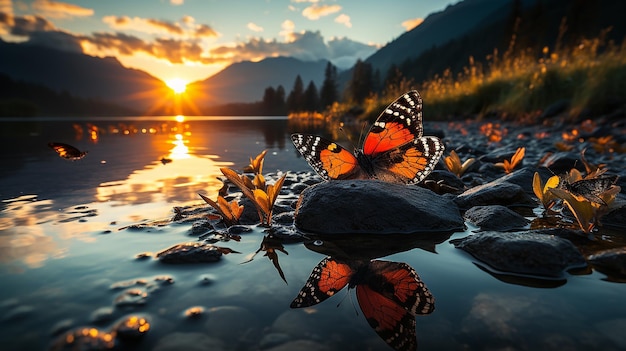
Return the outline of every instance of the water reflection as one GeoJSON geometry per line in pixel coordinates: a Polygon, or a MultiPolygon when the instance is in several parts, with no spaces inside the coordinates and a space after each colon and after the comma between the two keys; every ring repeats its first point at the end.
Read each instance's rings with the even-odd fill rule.
{"type": "Polygon", "coordinates": [[[330,237],[313,235],[304,244],[310,250],[329,255],[320,262],[312,271],[307,281],[291,304],[290,308],[303,308],[313,306],[326,300],[344,288],[355,289],[359,306],[368,323],[389,346],[396,350],[413,350],[417,349],[416,324],[415,316],[431,314],[434,310],[434,297],[414,269],[406,263],[374,259],[416,248],[434,252],[436,245],[448,239],[451,233],[424,233],[419,235],[339,235],[330,237]]]}
{"type": "Polygon", "coordinates": [[[101,183],[96,190],[96,199],[101,202],[110,201],[115,201],[118,205],[139,204],[161,201],[169,202],[180,201],[193,201],[198,199],[197,192],[201,190],[212,192],[219,190],[222,186],[222,182],[215,177],[221,167],[231,166],[232,162],[224,162],[216,161],[217,156],[198,156],[189,151],[195,147],[190,146],[192,132],[187,125],[175,129],[171,129],[181,133],[172,133],[164,143],[169,146],[168,154],[153,162],[142,169],[134,171],[124,181],[114,181],[101,183]]]}
{"type": "Polygon", "coordinates": [[[384,341],[395,350],[417,350],[416,324],[415,316],[431,314],[434,309],[434,298],[413,268],[405,263],[377,260],[341,260],[328,256],[321,261],[313,270],[306,283],[291,304],[291,308],[309,307],[321,303],[341,290],[346,286],[350,289],[355,288],[358,302],[362,312],[369,324],[384,341]]]}
{"type": "Polygon", "coordinates": [[[46,234],[41,224],[50,221],[58,215],[52,208],[53,202],[49,200],[38,201],[35,195],[26,195],[14,199],[4,200],[4,207],[0,213],[0,264],[6,264],[12,270],[17,272],[22,271],[21,263],[30,268],[41,268],[46,260],[53,257],[62,257],[65,252],[52,237],[46,234]]]}

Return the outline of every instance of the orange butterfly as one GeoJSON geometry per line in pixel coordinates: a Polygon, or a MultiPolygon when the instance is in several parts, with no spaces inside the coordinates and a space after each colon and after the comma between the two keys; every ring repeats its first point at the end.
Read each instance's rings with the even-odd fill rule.
{"type": "Polygon", "coordinates": [[[341,262],[331,257],[326,257],[315,267],[306,283],[291,304],[291,308],[308,307],[322,302],[348,285],[348,289],[356,287],[357,300],[365,317],[370,325],[387,344],[397,350],[417,350],[415,315],[430,314],[434,309],[434,298],[413,268],[404,263],[376,260],[358,263],[341,262]]]}
{"type": "Polygon", "coordinates": [[[354,155],[338,144],[319,136],[306,134],[294,134],[290,137],[296,148],[319,175],[325,180],[344,179],[378,179],[390,182],[410,184],[419,183],[432,171],[443,153],[445,148],[443,144],[436,136],[422,136],[423,131],[422,120],[422,99],[417,91],[410,91],[397,99],[384,110],[371,127],[364,140],[362,147],[355,150],[354,155]]]}

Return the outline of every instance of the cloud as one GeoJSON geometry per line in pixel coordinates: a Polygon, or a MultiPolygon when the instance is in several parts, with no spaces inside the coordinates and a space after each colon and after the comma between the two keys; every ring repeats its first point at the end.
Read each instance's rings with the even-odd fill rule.
{"type": "Polygon", "coordinates": [[[255,32],[262,32],[264,30],[263,27],[260,26],[252,22],[250,22],[247,24],[247,28],[255,32]]]}
{"type": "Polygon", "coordinates": [[[415,19],[411,19],[403,21],[401,24],[407,31],[409,31],[416,27],[420,25],[424,20],[423,18],[413,18],[415,19]]]}
{"type": "Polygon", "coordinates": [[[47,0],[35,0],[32,5],[33,10],[34,10],[38,13],[51,18],[83,17],[88,17],[94,15],[94,10],[89,8],[82,7],[77,5],[62,2],[47,0]]]}
{"type": "Polygon", "coordinates": [[[132,30],[143,33],[152,34],[165,34],[177,36],[182,36],[187,35],[195,37],[215,37],[220,35],[208,25],[200,24],[195,24],[195,20],[190,16],[186,16],[182,18],[183,26],[178,23],[164,20],[160,20],[148,18],[121,16],[106,16],[101,20],[105,23],[108,24],[110,28],[118,30],[132,30]]]}
{"type": "Polygon", "coordinates": [[[293,35],[295,27],[295,23],[293,21],[289,20],[285,20],[281,25],[281,29],[282,29],[279,33],[279,35],[283,37],[287,40],[293,40],[293,35]]]}
{"type": "Polygon", "coordinates": [[[170,0],[170,3],[175,6],[183,5],[184,4],[184,0],[170,0]]]}
{"type": "Polygon", "coordinates": [[[15,16],[4,13],[0,13],[0,26],[6,29],[10,34],[18,36],[30,36],[33,32],[53,31],[57,28],[49,21],[43,17],[35,15],[15,16]]]}
{"type": "Polygon", "coordinates": [[[338,12],[343,8],[339,5],[318,5],[316,2],[312,5],[307,7],[302,11],[302,15],[310,20],[317,20],[322,17],[338,12]]]}
{"type": "Polygon", "coordinates": [[[347,28],[351,28],[352,26],[351,20],[350,16],[349,16],[345,14],[340,14],[340,15],[336,17],[334,21],[337,23],[345,25],[347,28]]]}
{"type": "Polygon", "coordinates": [[[215,63],[229,63],[246,60],[255,61],[268,57],[289,56],[308,61],[326,59],[331,61],[341,68],[347,68],[353,65],[358,58],[364,59],[377,50],[376,46],[361,43],[345,38],[334,38],[326,42],[319,31],[307,31],[300,33],[292,33],[291,41],[266,40],[262,38],[252,38],[247,41],[228,46],[222,46],[210,50],[210,56],[215,63]]]}

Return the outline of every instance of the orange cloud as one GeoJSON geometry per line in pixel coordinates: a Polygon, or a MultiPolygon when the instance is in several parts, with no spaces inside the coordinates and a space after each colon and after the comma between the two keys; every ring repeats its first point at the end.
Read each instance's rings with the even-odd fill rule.
{"type": "Polygon", "coordinates": [[[148,18],[121,16],[106,16],[101,20],[113,29],[122,30],[133,30],[139,32],[151,34],[167,34],[181,36],[187,34],[196,37],[213,37],[218,36],[217,32],[207,25],[202,24],[196,25],[192,16],[185,16],[181,21],[187,26],[183,27],[178,23],[162,20],[148,18]]]}
{"type": "Polygon", "coordinates": [[[423,18],[413,18],[415,19],[410,19],[402,22],[402,26],[408,31],[409,31],[416,27],[420,25],[424,20],[423,18]]]}
{"type": "Polygon", "coordinates": [[[255,32],[262,32],[264,30],[263,27],[260,26],[252,22],[250,22],[247,24],[247,28],[255,32]]]}
{"type": "Polygon", "coordinates": [[[350,16],[349,16],[345,14],[340,14],[340,15],[336,17],[334,21],[337,23],[342,24],[349,28],[353,27],[352,26],[351,20],[350,16]]]}
{"type": "Polygon", "coordinates": [[[316,20],[320,18],[340,11],[343,8],[339,5],[319,5],[315,2],[314,4],[306,8],[302,11],[302,15],[310,20],[316,20]]]}
{"type": "Polygon", "coordinates": [[[32,8],[36,11],[48,17],[55,18],[78,17],[86,17],[94,15],[94,10],[76,5],[62,2],[47,0],[37,0],[32,4],[32,8]]]}

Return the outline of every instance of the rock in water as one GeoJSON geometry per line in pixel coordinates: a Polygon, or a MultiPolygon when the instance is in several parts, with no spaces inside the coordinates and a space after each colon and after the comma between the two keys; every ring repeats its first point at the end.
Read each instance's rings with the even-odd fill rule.
{"type": "Polygon", "coordinates": [[[450,241],[455,247],[464,250],[482,262],[499,271],[550,277],[559,277],[566,269],[588,265],[580,252],[570,241],[538,231],[504,232],[482,232],[459,239],[455,239],[450,241]]]}
{"type": "Polygon", "coordinates": [[[189,243],[178,244],[160,252],[156,256],[162,263],[191,263],[214,262],[219,261],[222,255],[222,251],[218,247],[208,244],[196,242],[189,243]]]}
{"type": "Polygon", "coordinates": [[[406,233],[455,231],[463,228],[464,222],[455,203],[424,188],[373,180],[346,180],[319,183],[304,190],[299,198],[294,220],[296,226],[299,230],[321,234],[362,233],[406,233]]]}

